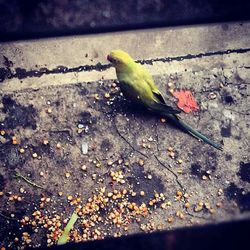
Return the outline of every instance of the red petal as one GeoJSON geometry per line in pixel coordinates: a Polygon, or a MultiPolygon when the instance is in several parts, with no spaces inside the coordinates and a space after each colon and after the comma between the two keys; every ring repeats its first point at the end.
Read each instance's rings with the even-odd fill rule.
{"type": "Polygon", "coordinates": [[[194,97],[191,92],[192,91],[186,90],[182,90],[178,91],[174,91],[173,93],[173,96],[177,98],[178,100],[177,106],[185,112],[188,113],[196,111],[199,109],[198,105],[194,97]]]}

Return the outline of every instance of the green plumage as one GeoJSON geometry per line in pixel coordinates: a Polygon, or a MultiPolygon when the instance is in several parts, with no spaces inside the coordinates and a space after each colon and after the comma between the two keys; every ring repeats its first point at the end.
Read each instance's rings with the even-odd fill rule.
{"type": "Polygon", "coordinates": [[[125,52],[121,50],[114,50],[108,55],[107,59],[112,63],[116,70],[117,77],[119,81],[120,87],[125,97],[135,102],[143,105],[152,111],[165,116],[173,122],[179,127],[196,138],[201,140],[214,147],[222,151],[222,146],[214,142],[201,133],[197,131],[180,119],[177,114],[181,112],[180,110],[167,105],[162,95],[159,90],[156,86],[152,77],[146,70],[143,66],[137,63],[125,52]]]}

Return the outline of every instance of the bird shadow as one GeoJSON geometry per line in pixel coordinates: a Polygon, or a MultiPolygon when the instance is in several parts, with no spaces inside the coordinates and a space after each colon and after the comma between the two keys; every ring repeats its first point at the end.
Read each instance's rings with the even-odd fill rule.
{"type": "Polygon", "coordinates": [[[149,110],[144,106],[142,104],[131,102],[133,101],[128,100],[121,96],[120,97],[115,99],[113,102],[112,109],[116,114],[120,113],[125,115],[128,116],[134,115],[135,116],[141,120],[148,119],[152,119],[152,118],[159,121],[163,118],[167,121],[166,125],[176,130],[180,130],[186,133],[186,131],[181,127],[177,125],[179,124],[174,123],[173,120],[168,117],[149,110]]]}

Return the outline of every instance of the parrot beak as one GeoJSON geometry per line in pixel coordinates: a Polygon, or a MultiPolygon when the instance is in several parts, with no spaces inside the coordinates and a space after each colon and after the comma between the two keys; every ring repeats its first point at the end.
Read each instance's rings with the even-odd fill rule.
{"type": "Polygon", "coordinates": [[[111,56],[109,55],[107,55],[107,59],[110,63],[111,61],[111,56]]]}

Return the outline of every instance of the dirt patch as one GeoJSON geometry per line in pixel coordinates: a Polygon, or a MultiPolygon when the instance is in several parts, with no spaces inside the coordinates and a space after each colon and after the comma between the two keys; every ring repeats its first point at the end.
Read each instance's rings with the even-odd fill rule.
{"type": "MultiPolygon", "coordinates": [[[[194,96],[208,108],[194,115],[182,114],[182,118],[201,131],[217,141],[222,139],[221,128],[227,128],[231,121],[231,131],[223,138],[225,146],[224,152],[217,151],[176,128],[166,120],[130,103],[121,95],[115,82],[101,80],[97,82],[32,89],[1,95],[2,105],[1,111],[0,174],[1,199],[0,206],[0,222],[4,225],[1,229],[1,242],[6,246],[10,244],[13,249],[18,249],[21,245],[35,247],[55,244],[73,211],[78,211],[79,217],[70,236],[70,241],[84,241],[122,235],[186,226],[230,218],[249,211],[248,158],[242,154],[248,147],[247,130],[244,121],[245,116],[240,113],[227,110],[228,106],[233,110],[238,109],[241,113],[248,102],[243,98],[227,104],[220,98],[211,100],[207,97],[209,92],[215,92],[214,88],[210,91],[211,82],[204,85],[204,75],[195,77],[195,81],[203,83],[198,85],[194,96]],[[239,175],[235,174],[243,158],[245,163],[240,167],[239,175]],[[242,140],[235,139],[241,135],[242,140]],[[236,202],[238,207],[231,206],[236,202]]],[[[186,88],[190,89],[194,81],[194,73],[184,73],[177,81],[185,83],[186,88]]],[[[163,77],[156,82],[165,89],[169,78],[163,77]]],[[[225,87],[235,91],[233,82],[225,87]]],[[[220,88],[218,88],[216,97],[220,95],[220,88]]]]}
{"type": "Polygon", "coordinates": [[[23,106],[19,104],[14,100],[10,96],[6,95],[2,97],[3,111],[6,115],[5,119],[1,122],[1,128],[6,129],[4,128],[13,129],[20,126],[24,128],[31,127],[32,129],[36,129],[36,122],[35,118],[37,115],[37,113],[35,109],[32,105],[27,106],[23,106]]]}

